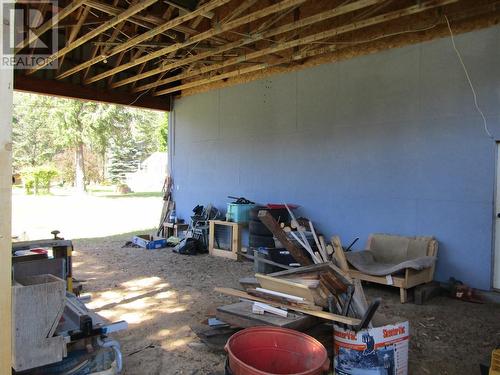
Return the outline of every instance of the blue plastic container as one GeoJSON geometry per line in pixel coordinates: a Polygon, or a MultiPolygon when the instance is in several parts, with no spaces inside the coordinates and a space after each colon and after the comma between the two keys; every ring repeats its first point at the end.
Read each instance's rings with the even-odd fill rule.
{"type": "Polygon", "coordinates": [[[227,210],[226,217],[227,221],[239,223],[247,223],[249,220],[250,210],[256,206],[255,204],[245,204],[227,203],[227,210]]]}

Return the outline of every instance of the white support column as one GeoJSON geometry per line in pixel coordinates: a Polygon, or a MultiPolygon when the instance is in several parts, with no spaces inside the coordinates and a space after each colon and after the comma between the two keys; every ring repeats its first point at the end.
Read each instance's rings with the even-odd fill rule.
{"type": "MultiPolygon", "coordinates": [[[[11,202],[12,174],[11,157],[12,151],[11,134],[13,83],[13,71],[1,65],[0,70],[0,374],[11,374],[11,368],[11,258],[11,202]]],[[[9,26],[9,22],[5,19],[8,15],[3,15],[2,19],[3,33],[8,32],[9,26]]]]}

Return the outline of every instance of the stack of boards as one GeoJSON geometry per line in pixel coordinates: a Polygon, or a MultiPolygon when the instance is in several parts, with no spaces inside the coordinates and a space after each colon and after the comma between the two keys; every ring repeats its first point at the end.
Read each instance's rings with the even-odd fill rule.
{"type": "Polygon", "coordinates": [[[266,275],[256,274],[254,278],[246,278],[239,281],[245,291],[227,288],[215,288],[218,292],[238,298],[244,301],[237,304],[219,307],[217,313],[217,318],[233,325],[244,327],[255,325],[267,324],[290,328],[294,328],[298,320],[304,319],[312,322],[318,318],[344,324],[355,327],[359,324],[367,309],[367,305],[360,283],[356,283],[344,272],[331,262],[302,267],[266,275]],[[231,317],[245,317],[244,322],[231,317]],[[324,311],[327,308],[330,312],[324,311]],[[254,320],[255,324],[250,323],[254,320]]]}

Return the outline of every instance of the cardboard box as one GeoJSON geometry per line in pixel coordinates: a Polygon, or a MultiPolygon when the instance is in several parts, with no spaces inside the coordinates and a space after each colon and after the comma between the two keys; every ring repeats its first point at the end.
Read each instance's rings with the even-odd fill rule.
{"type": "Polygon", "coordinates": [[[386,325],[374,328],[367,329],[356,332],[334,325],[334,373],[337,375],[407,375],[408,371],[409,324],[408,320],[400,323],[386,325]]]}
{"type": "Polygon", "coordinates": [[[151,250],[168,247],[167,246],[167,240],[163,238],[156,238],[156,240],[153,236],[149,235],[136,235],[138,236],[133,236],[132,241],[135,244],[141,247],[151,250]]]}

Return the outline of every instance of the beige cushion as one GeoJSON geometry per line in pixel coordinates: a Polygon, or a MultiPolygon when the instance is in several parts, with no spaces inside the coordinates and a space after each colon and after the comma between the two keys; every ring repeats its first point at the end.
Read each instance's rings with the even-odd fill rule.
{"type": "Polygon", "coordinates": [[[414,259],[427,256],[428,254],[429,244],[433,237],[427,237],[419,236],[411,237],[383,234],[372,234],[369,243],[369,250],[371,250],[376,262],[396,264],[414,259]]]}

